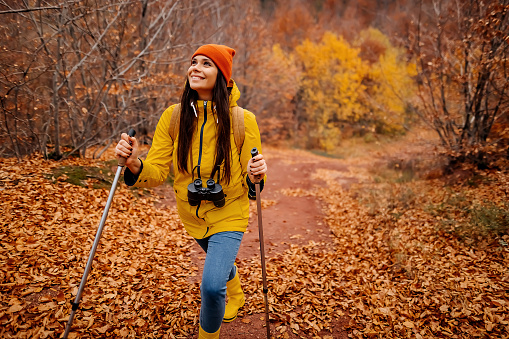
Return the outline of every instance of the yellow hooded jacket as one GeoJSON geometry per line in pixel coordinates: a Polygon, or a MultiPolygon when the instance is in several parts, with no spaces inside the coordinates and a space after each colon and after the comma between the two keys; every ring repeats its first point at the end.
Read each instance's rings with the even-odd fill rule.
{"type": "MultiPolygon", "coordinates": [[[[192,237],[200,239],[224,231],[237,231],[246,232],[249,216],[249,202],[248,195],[249,187],[246,170],[248,161],[251,157],[251,149],[256,146],[261,154],[260,134],[254,114],[244,109],[245,137],[240,156],[234,141],[233,126],[230,131],[231,149],[231,179],[227,186],[223,180],[219,181],[226,196],[225,206],[217,209],[211,201],[203,201],[197,206],[190,206],[187,200],[187,187],[198,176],[195,168],[191,174],[189,165],[189,173],[182,173],[175,170],[174,190],[176,195],[179,215],[187,231],[192,237]]],[[[127,185],[138,187],[153,187],[162,184],[166,179],[170,171],[171,163],[177,164],[177,152],[173,152],[179,140],[178,134],[174,143],[169,133],[169,127],[172,114],[175,104],[164,111],[157,125],[152,144],[146,160],[142,162],[142,169],[139,175],[135,176],[127,168],[125,174],[125,181],[127,185]]],[[[192,150],[192,167],[200,166],[200,172],[203,183],[210,178],[213,169],[217,134],[217,119],[212,108],[214,103],[200,100],[195,107],[198,121],[193,135],[192,150]]],[[[234,81],[230,97],[230,113],[240,97],[240,92],[234,81]]],[[[217,171],[213,179],[217,182],[217,171]]],[[[254,188],[250,188],[252,196],[254,188]]]]}

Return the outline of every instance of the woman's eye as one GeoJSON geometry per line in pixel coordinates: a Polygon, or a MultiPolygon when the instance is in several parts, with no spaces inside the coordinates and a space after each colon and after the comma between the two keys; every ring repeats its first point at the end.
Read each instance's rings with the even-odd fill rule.
{"type": "Polygon", "coordinates": [[[197,63],[197,61],[196,60],[192,60],[191,63],[191,65],[196,65],[197,63]]]}
{"type": "Polygon", "coordinates": [[[207,66],[211,66],[211,63],[207,61],[208,62],[203,63],[207,66]]]}

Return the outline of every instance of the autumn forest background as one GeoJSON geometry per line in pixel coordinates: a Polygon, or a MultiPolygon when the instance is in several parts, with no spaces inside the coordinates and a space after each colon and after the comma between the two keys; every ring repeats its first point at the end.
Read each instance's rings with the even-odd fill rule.
{"type": "MultiPolygon", "coordinates": [[[[509,117],[509,1],[505,0],[340,0],[270,0],[230,1],[224,0],[0,1],[0,204],[1,208],[0,281],[0,337],[59,337],[70,312],[69,302],[75,294],[116,166],[112,151],[121,133],[132,127],[147,149],[162,111],[179,100],[191,53],[203,43],[222,43],[235,48],[233,76],[241,92],[239,105],[255,113],[269,158],[287,163],[302,159],[326,185],[280,190],[285,199],[311,197],[320,201],[332,239],[330,243],[293,246],[267,262],[275,289],[271,297],[275,336],[283,338],[340,337],[338,326],[349,336],[383,338],[507,337],[509,326],[509,205],[508,201],[509,117]],[[345,172],[331,170],[338,165],[350,168],[345,172]]],[[[184,235],[174,209],[157,204],[158,192],[121,187],[115,198],[119,200],[96,267],[90,278],[90,290],[72,336],[86,336],[191,338],[196,328],[200,286],[186,282],[186,273],[193,264],[185,254],[192,241],[184,235]],[[107,254],[120,246],[122,253],[107,254]]],[[[253,286],[260,285],[257,261],[240,262],[253,286]]],[[[261,298],[254,297],[244,316],[261,313],[261,298]]],[[[265,209],[278,205],[276,198],[265,200],[265,209]]]]}

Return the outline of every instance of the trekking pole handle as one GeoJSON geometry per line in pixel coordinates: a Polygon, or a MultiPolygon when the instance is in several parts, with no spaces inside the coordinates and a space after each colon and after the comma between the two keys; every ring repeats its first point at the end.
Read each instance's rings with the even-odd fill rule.
{"type": "MultiPolygon", "coordinates": [[[[121,157],[118,161],[118,166],[120,167],[124,167],[126,162],[127,158],[121,157]]],[[[129,137],[134,137],[136,135],[136,131],[132,128],[127,133],[129,137]]]]}
{"type": "MultiPolygon", "coordinates": [[[[251,151],[252,158],[253,158],[259,154],[257,147],[253,147],[251,151]]],[[[261,179],[262,177],[262,175],[256,175],[255,178],[257,179],[261,179]]]]}

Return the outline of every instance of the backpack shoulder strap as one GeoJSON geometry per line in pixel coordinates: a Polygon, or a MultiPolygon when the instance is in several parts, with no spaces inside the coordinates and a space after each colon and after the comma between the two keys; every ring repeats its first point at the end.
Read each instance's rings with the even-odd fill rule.
{"type": "Polygon", "coordinates": [[[233,127],[234,139],[239,155],[240,155],[244,141],[245,137],[244,113],[244,109],[238,106],[234,106],[232,110],[232,121],[233,127]]]}
{"type": "Polygon", "coordinates": [[[170,136],[174,142],[179,130],[181,107],[180,103],[179,105],[178,103],[173,110],[170,122],[169,131],[170,136]]]}

